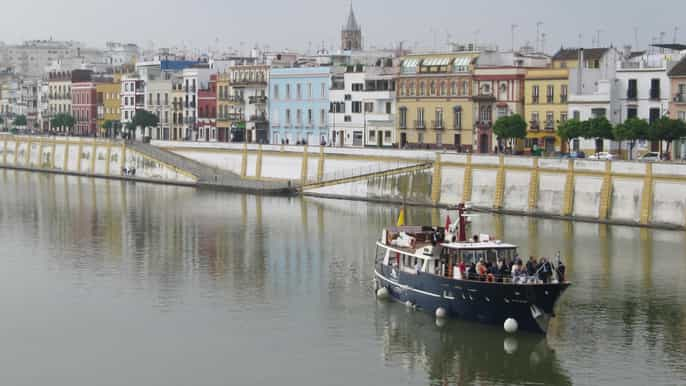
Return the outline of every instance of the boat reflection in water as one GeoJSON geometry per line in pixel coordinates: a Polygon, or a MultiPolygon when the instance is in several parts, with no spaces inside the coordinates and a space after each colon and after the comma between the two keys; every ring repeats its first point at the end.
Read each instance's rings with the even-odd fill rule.
{"type": "Polygon", "coordinates": [[[478,384],[499,385],[522,384],[572,385],[570,377],[561,367],[554,352],[548,345],[545,337],[537,334],[525,334],[509,335],[486,325],[458,320],[437,321],[430,315],[387,302],[377,301],[376,320],[377,333],[384,341],[384,358],[389,364],[408,368],[423,367],[430,377],[430,384],[478,384]]]}

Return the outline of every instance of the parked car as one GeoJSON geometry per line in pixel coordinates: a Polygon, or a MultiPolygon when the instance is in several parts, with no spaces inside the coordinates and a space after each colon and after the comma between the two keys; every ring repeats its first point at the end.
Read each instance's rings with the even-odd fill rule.
{"type": "Polygon", "coordinates": [[[654,162],[661,161],[664,159],[659,152],[647,152],[639,157],[638,160],[644,162],[654,162]]]}
{"type": "Polygon", "coordinates": [[[598,152],[588,157],[589,159],[594,160],[612,160],[614,159],[614,155],[610,154],[612,153],[604,152],[598,152]]]}

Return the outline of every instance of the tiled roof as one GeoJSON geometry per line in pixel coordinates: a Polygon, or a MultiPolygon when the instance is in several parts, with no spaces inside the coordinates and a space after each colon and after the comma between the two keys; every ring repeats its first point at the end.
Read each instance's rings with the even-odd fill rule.
{"type": "Polygon", "coordinates": [[[686,57],[683,57],[669,72],[669,76],[686,76],[686,57]]]}
{"type": "MultiPolygon", "coordinates": [[[[566,61],[571,60],[578,60],[579,56],[579,49],[566,49],[562,48],[553,56],[553,60],[562,60],[566,61]]],[[[591,48],[589,49],[584,49],[584,56],[585,60],[597,60],[601,59],[604,54],[609,51],[609,48],[591,48]]]]}

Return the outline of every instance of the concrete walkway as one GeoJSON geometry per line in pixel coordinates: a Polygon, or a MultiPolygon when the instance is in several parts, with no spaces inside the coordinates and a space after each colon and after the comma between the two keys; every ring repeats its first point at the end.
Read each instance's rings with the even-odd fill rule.
{"type": "Polygon", "coordinates": [[[130,142],[125,146],[132,150],[187,172],[195,176],[198,180],[198,186],[223,190],[267,194],[273,194],[286,195],[295,194],[297,189],[286,182],[266,181],[260,181],[249,179],[243,179],[237,174],[217,168],[212,167],[151,145],[138,142],[130,142]]]}

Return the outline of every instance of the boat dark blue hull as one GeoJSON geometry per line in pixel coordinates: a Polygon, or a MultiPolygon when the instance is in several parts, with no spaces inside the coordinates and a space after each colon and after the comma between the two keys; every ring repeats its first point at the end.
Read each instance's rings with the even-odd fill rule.
{"type": "Polygon", "coordinates": [[[405,303],[409,302],[418,309],[433,313],[439,308],[443,308],[449,317],[502,326],[509,317],[515,319],[520,330],[545,334],[550,320],[554,315],[554,306],[561,295],[570,283],[536,284],[512,284],[459,280],[423,273],[416,274],[399,271],[394,267],[378,263],[375,270],[377,288],[386,286],[392,299],[405,303]]]}

